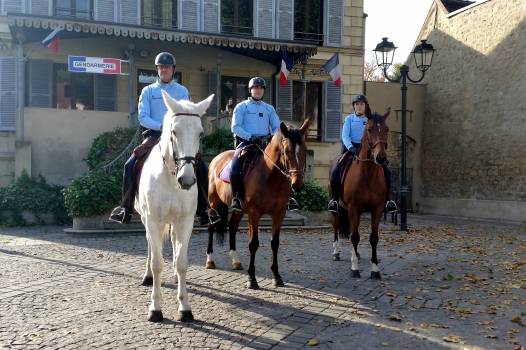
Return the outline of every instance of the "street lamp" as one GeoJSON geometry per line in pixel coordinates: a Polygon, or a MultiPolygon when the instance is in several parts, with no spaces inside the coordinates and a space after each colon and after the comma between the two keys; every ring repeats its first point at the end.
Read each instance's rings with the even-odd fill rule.
{"type": "Polygon", "coordinates": [[[385,37],[384,37],[374,50],[376,55],[377,64],[381,68],[386,79],[391,82],[402,83],[401,90],[401,111],[402,115],[401,126],[402,137],[401,158],[401,186],[400,184],[401,214],[400,229],[404,231],[408,231],[407,224],[407,196],[408,190],[406,168],[406,120],[407,80],[417,83],[423,80],[426,71],[430,68],[434,52],[435,51],[432,45],[427,43],[426,40],[421,40],[421,44],[417,45],[412,52],[416,66],[421,73],[420,79],[412,80],[409,76],[409,67],[405,65],[400,66],[400,77],[397,79],[392,79],[388,76],[387,72],[393,61],[395,51],[397,47],[385,37]]]}

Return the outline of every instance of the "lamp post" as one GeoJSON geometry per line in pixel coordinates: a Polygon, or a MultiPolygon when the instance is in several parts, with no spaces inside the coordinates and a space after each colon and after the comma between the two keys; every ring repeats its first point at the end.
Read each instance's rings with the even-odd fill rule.
{"type": "Polygon", "coordinates": [[[421,44],[417,45],[412,52],[416,66],[419,70],[421,75],[419,79],[413,80],[409,75],[409,67],[405,65],[400,66],[400,77],[397,79],[392,79],[388,76],[387,71],[391,65],[394,57],[394,53],[397,47],[385,37],[374,49],[378,66],[381,68],[386,79],[391,82],[401,83],[401,112],[402,116],[401,125],[402,140],[401,155],[401,169],[400,167],[401,183],[400,187],[401,213],[400,228],[403,232],[408,230],[407,223],[407,196],[408,190],[406,168],[406,119],[407,97],[407,80],[417,83],[423,80],[426,72],[431,66],[433,55],[435,50],[432,45],[427,43],[426,40],[421,40],[421,44]]]}

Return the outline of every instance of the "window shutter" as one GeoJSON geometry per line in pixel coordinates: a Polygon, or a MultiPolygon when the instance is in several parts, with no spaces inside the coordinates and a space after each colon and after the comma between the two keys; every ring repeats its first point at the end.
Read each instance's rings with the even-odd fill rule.
{"type": "Polygon", "coordinates": [[[209,71],[208,76],[208,94],[215,94],[214,98],[209,106],[207,110],[207,114],[211,116],[217,117],[217,104],[219,100],[220,97],[216,90],[217,88],[217,72],[215,71],[209,71]]]}
{"type": "Polygon", "coordinates": [[[15,131],[16,129],[17,92],[17,70],[16,68],[17,62],[15,57],[0,57],[0,131],[15,131]]]}
{"type": "Polygon", "coordinates": [[[30,13],[33,14],[38,15],[49,16],[50,14],[50,1],[48,0],[30,0],[30,13]]]}
{"type": "Polygon", "coordinates": [[[120,22],[122,23],[135,24],[139,24],[139,0],[120,0],[120,7],[119,5],[120,13],[120,22]]]}
{"type": "Polygon", "coordinates": [[[112,75],[94,74],[95,110],[102,111],[116,111],[116,77],[112,75]]]}
{"type": "Polygon", "coordinates": [[[257,13],[256,19],[257,23],[257,36],[264,38],[274,38],[273,26],[274,8],[274,0],[257,0],[257,9],[256,13],[257,13]]]}
{"type": "Polygon", "coordinates": [[[4,14],[11,13],[24,13],[25,7],[24,9],[23,1],[19,0],[3,0],[3,12],[4,14]]]}
{"type": "Polygon", "coordinates": [[[342,106],[341,89],[336,86],[332,81],[324,82],[325,111],[324,115],[323,130],[324,141],[331,142],[335,142],[340,141],[341,137],[342,118],[341,117],[342,106]]]}
{"type": "Polygon", "coordinates": [[[28,105],[32,107],[43,107],[48,108],[52,107],[52,76],[53,66],[51,61],[41,60],[32,60],[28,62],[29,70],[28,68],[29,78],[29,101],[28,105]]]}
{"type": "Polygon", "coordinates": [[[274,83],[275,83],[276,99],[276,111],[280,119],[280,120],[284,121],[288,120],[292,120],[292,102],[293,94],[292,81],[288,80],[285,86],[282,87],[279,83],[279,79],[280,78],[276,77],[274,83]]]}
{"type": "Polygon", "coordinates": [[[94,0],[94,16],[95,20],[100,21],[111,22],[115,22],[114,0],[94,0]]]}
{"type": "Polygon", "coordinates": [[[278,39],[285,40],[293,40],[293,19],[294,5],[293,0],[278,0],[278,9],[277,13],[278,19],[277,21],[278,25],[278,39]]]}
{"type": "Polygon", "coordinates": [[[200,27],[199,17],[200,13],[200,0],[181,0],[182,18],[181,29],[191,31],[199,31],[200,27]]]}
{"type": "Polygon", "coordinates": [[[343,28],[343,13],[344,9],[343,4],[343,0],[328,0],[327,5],[327,17],[326,21],[327,25],[326,38],[326,44],[329,46],[342,46],[343,36],[342,38],[343,28]]]}
{"type": "Polygon", "coordinates": [[[203,31],[211,33],[217,33],[219,26],[219,0],[204,0],[203,3],[204,20],[203,21],[203,31]]]}

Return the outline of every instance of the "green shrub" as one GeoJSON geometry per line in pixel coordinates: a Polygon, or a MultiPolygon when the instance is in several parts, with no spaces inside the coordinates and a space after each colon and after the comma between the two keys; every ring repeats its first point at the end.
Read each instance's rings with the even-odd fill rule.
{"type": "Polygon", "coordinates": [[[103,214],[107,212],[120,202],[121,194],[122,176],[119,169],[116,169],[109,174],[101,171],[92,172],[86,175],[75,178],[63,191],[65,206],[70,217],[89,217],[103,214]]]}
{"type": "Polygon", "coordinates": [[[313,211],[320,211],[325,210],[329,199],[328,192],[318,184],[315,180],[311,178],[307,178],[301,191],[296,193],[294,196],[302,210],[313,211]]]}
{"type": "Polygon", "coordinates": [[[53,218],[56,223],[66,223],[68,219],[61,191],[62,186],[49,185],[41,175],[37,179],[32,178],[24,171],[13,183],[6,187],[0,188],[0,211],[4,214],[0,216],[0,225],[26,225],[30,224],[22,217],[22,212],[25,211],[32,213],[38,221],[37,223],[43,223],[42,214],[52,214],[53,218]]]}
{"type": "Polygon", "coordinates": [[[223,128],[219,128],[210,134],[202,138],[202,142],[204,153],[211,154],[218,154],[226,150],[234,149],[234,139],[232,134],[230,130],[223,128]]]}
{"type": "Polygon", "coordinates": [[[85,160],[90,170],[96,169],[101,165],[115,158],[131,141],[137,129],[131,129],[117,128],[114,130],[103,133],[96,137],[93,141],[86,159],[85,160]]]}

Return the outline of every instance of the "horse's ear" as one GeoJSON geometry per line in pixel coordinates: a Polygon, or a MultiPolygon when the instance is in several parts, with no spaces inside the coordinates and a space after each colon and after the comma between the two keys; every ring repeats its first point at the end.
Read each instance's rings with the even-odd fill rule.
{"type": "Polygon", "coordinates": [[[383,115],[383,119],[386,120],[390,114],[391,108],[392,107],[388,107],[385,114],[383,115]]]}
{"type": "Polygon", "coordinates": [[[211,94],[211,95],[202,101],[196,104],[196,108],[195,112],[201,116],[204,114],[209,107],[215,95],[213,94],[211,94]]]}
{"type": "Polygon", "coordinates": [[[166,91],[162,90],[161,89],[163,99],[165,104],[169,110],[173,113],[175,113],[176,108],[177,104],[177,101],[170,96],[166,91]]]}
{"type": "Polygon", "coordinates": [[[289,131],[288,128],[284,122],[281,122],[280,125],[280,129],[282,134],[283,134],[287,139],[289,135],[289,131]]]}
{"type": "Polygon", "coordinates": [[[309,126],[312,119],[311,117],[306,117],[306,118],[303,123],[299,130],[301,135],[304,136],[307,131],[309,126]]]}

